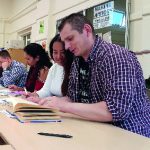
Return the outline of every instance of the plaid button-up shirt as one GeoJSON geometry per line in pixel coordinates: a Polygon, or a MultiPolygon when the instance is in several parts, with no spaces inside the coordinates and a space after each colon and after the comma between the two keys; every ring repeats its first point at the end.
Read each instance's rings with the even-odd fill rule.
{"type": "Polygon", "coordinates": [[[27,76],[27,71],[24,65],[21,63],[17,61],[13,60],[11,64],[7,69],[8,70],[3,71],[2,76],[0,79],[0,84],[5,87],[8,87],[9,85],[13,85],[13,84],[19,87],[24,87],[25,85],[26,80],[27,76]]]}
{"type": "MultiPolygon", "coordinates": [[[[89,86],[90,84],[89,93],[89,98],[85,103],[96,103],[102,101],[106,101],[109,110],[112,114],[113,118],[112,124],[114,125],[128,130],[145,136],[150,138],[150,101],[147,96],[146,91],[145,82],[143,76],[142,70],[138,61],[133,52],[129,51],[126,49],[117,45],[108,43],[104,41],[97,37],[96,36],[95,42],[92,49],[87,61],[89,64],[90,71],[90,75],[89,86]]],[[[68,95],[72,101],[76,102],[80,102],[79,91],[79,58],[77,57],[74,61],[72,65],[69,84],[68,91],[68,95]]]]}

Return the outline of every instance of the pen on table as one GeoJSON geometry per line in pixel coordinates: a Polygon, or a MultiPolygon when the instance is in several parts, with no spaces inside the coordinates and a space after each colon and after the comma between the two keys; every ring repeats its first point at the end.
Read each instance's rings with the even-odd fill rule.
{"type": "Polygon", "coordinates": [[[61,122],[61,120],[30,120],[32,121],[27,121],[21,123],[43,123],[56,122],[61,122]]]}
{"type": "Polygon", "coordinates": [[[74,136],[64,134],[60,134],[48,133],[39,132],[38,134],[40,135],[47,136],[59,137],[64,138],[72,138],[74,136]]]}

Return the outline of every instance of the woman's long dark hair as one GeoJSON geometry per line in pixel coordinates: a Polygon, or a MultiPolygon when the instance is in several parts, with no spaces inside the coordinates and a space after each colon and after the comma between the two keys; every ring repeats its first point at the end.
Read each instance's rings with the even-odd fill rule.
{"type": "Polygon", "coordinates": [[[24,50],[27,54],[34,58],[37,58],[35,57],[39,56],[39,60],[36,65],[36,66],[39,70],[43,68],[45,66],[49,68],[52,66],[52,62],[51,64],[50,59],[48,55],[48,54],[42,46],[36,43],[31,43],[25,47],[24,50]]]}
{"type": "Polygon", "coordinates": [[[31,66],[31,67],[28,74],[27,78],[26,83],[25,85],[28,91],[33,92],[35,88],[36,81],[38,78],[40,71],[40,69],[45,68],[45,67],[50,68],[52,66],[52,62],[51,64],[50,59],[48,55],[45,50],[42,46],[36,43],[31,43],[25,47],[24,50],[25,53],[34,58],[39,57],[39,61],[34,65],[36,66],[31,66]]]}
{"type": "Polygon", "coordinates": [[[64,50],[65,59],[64,59],[65,61],[63,65],[64,69],[64,78],[62,83],[61,90],[63,96],[66,96],[68,89],[69,78],[70,70],[74,57],[74,56],[69,50],[65,50],[65,45],[63,41],[62,42],[59,34],[57,34],[51,41],[49,46],[50,54],[50,55],[53,60],[53,45],[55,42],[59,42],[62,43],[63,48],[65,51],[64,50]]]}
{"type": "Polygon", "coordinates": [[[65,55],[64,70],[64,79],[62,83],[61,89],[63,96],[66,96],[67,94],[68,89],[69,77],[71,67],[74,57],[74,56],[69,50],[65,50],[65,55]]]}

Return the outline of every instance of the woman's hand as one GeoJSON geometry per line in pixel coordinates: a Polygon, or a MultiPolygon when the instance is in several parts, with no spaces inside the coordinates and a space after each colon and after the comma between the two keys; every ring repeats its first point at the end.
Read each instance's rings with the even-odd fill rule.
{"type": "Polygon", "coordinates": [[[26,91],[22,92],[22,94],[23,98],[34,97],[39,97],[37,93],[35,92],[27,92],[26,91]]]}
{"type": "Polygon", "coordinates": [[[32,97],[27,97],[26,100],[31,101],[35,103],[39,103],[39,101],[42,100],[38,97],[35,97],[31,96],[32,97]]]}
{"type": "Polygon", "coordinates": [[[45,100],[41,101],[41,103],[44,107],[53,108],[59,109],[60,111],[65,112],[65,108],[67,107],[67,104],[71,103],[69,98],[67,97],[59,97],[53,96],[48,98],[50,99],[46,101],[47,100],[43,101],[45,100]]]}
{"type": "Polygon", "coordinates": [[[12,91],[20,91],[24,89],[18,87],[15,85],[9,85],[8,88],[12,91]]]}

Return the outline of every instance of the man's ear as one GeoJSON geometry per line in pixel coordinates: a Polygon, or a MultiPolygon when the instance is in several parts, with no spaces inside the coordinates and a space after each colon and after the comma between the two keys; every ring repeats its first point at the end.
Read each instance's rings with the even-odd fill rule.
{"type": "Polygon", "coordinates": [[[88,35],[92,33],[92,29],[90,25],[89,24],[85,24],[83,30],[86,32],[87,36],[90,36],[88,35]]]}

